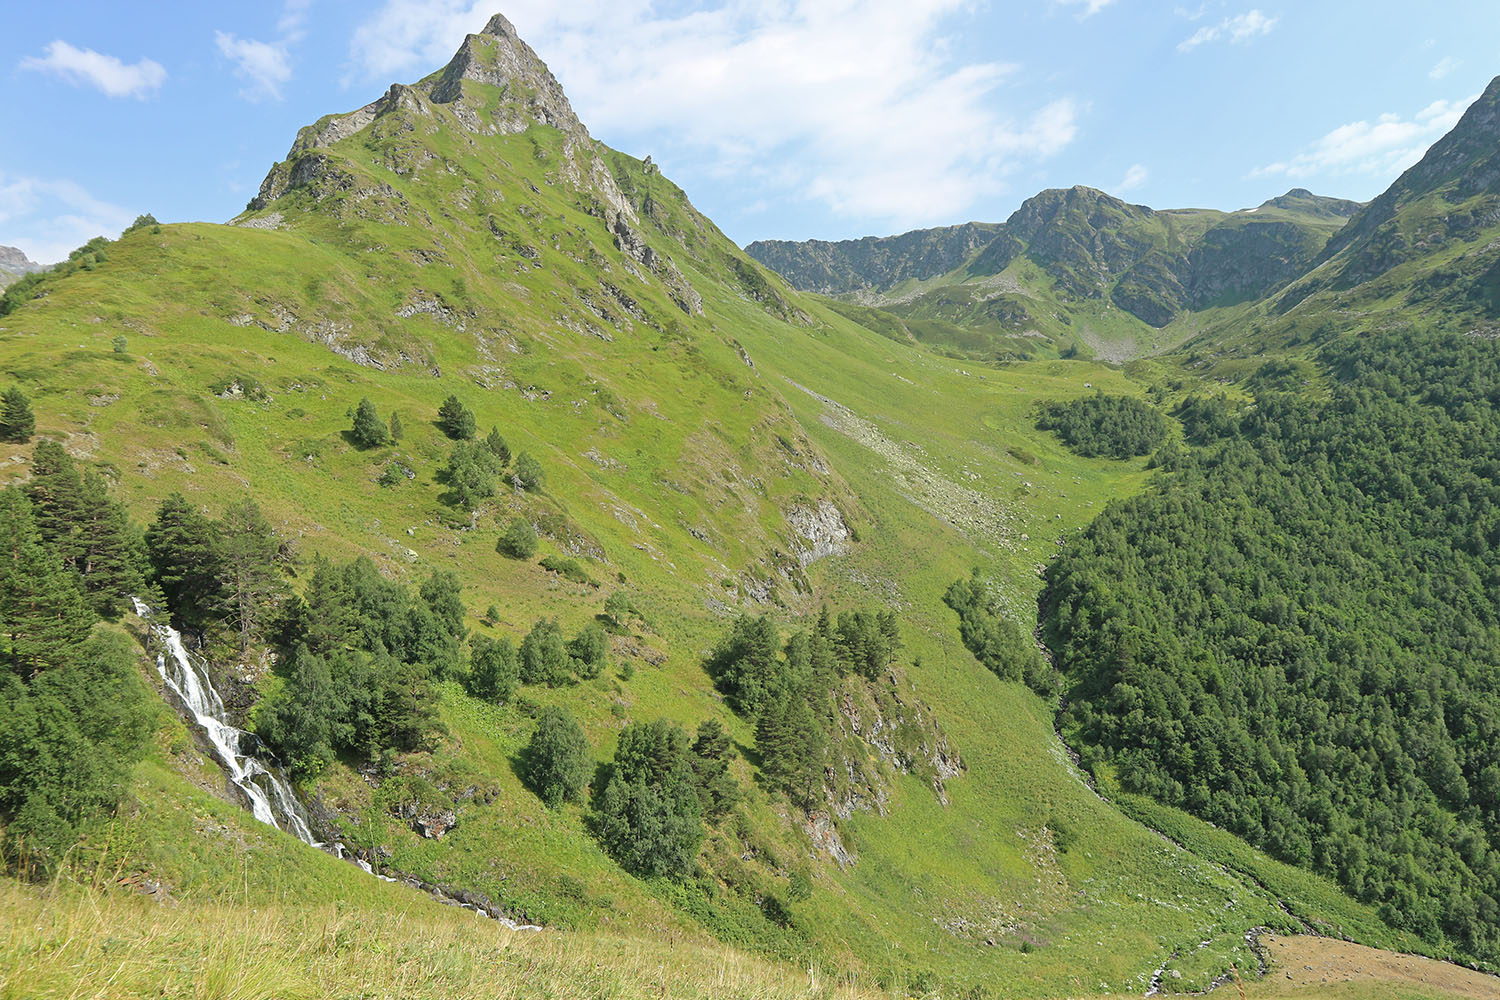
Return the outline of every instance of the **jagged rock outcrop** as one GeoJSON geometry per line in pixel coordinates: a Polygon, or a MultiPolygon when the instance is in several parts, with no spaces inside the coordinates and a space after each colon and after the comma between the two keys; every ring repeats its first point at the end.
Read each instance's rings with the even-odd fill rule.
{"type": "Polygon", "coordinates": [[[7,246],[0,246],[0,290],[25,275],[46,270],[43,266],[31,260],[18,248],[7,246]]]}
{"type": "Polygon", "coordinates": [[[18,248],[7,246],[0,246],[0,271],[5,271],[15,275],[20,275],[40,271],[44,269],[41,265],[29,259],[25,253],[18,248]]]}

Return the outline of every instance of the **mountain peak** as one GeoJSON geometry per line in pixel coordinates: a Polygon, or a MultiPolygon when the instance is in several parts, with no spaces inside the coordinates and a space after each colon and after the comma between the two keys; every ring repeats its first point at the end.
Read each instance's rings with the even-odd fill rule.
{"type": "Polygon", "coordinates": [[[496,13],[489,20],[481,33],[515,41],[519,41],[519,37],[513,24],[502,13],[496,13]]]}
{"type": "Polygon", "coordinates": [[[500,88],[525,116],[533,121],[586,137],[587,133],[575,114],[561,86],[534,50],[518,35],[514,26],[504,15],[498,13],[492,16],[481,33],[468,35],[446,67],[437,76],[423,81],[432,99],[438,103],[451,103],[462,99],[464,81],[500,88]]]}

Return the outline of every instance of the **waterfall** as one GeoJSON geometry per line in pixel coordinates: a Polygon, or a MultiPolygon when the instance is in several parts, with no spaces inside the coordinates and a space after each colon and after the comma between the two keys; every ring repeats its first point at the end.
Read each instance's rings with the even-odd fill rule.
{"type": "Polygon", "coordinates": [[[257,754],[262,744],[258,737],[225,722],[225,706],[202,662],[187,651],[177,630],[154,622],[151,609],[138,599],[132,599],[138,616],[147,621],[163,647],[157,658],[157,669],[167,687],[192,716],[233,787],[242,795],[257,820],[292,834],[311,846],[324,847],[312,834],[308,815],[281,769],[274,762],[257,754]]]}
{"type": "Polygon", "coordinates": [[[187,651],[177,630],[155,621],[152,609],[137,598],[131,598],[136,612],[159,639],[163,650],[157,656],[157,668],[168,690],[175,695],[181,707],[189,711],[232,785],[241,794],[257,820],[289,833],[304,842],[352,863],[385,882],[400,882],[448,905],[458,906],[495,921],[512,930],[540,931],[537,925],[519,923],[496,909],[488,899],[402,875],[398,878],[377,871],[367,860],[348,853],[343,843],[326,844],[316,840],[311,830],[309,816],[282,770],[267,753],[263,755],[260,738],[225,722],[226,709],[202,661],[187,651]]]}

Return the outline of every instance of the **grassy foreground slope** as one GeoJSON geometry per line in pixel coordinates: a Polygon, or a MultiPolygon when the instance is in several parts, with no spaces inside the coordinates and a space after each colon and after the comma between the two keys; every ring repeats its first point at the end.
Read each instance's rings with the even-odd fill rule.
{"type": "MultiPolygon", "coordinates": [[[[437,567],[460,574],[474,633],[519,637],[538,617],[557,617],[568,632],[593,619],[612,590],[626,590],[645,622],[613,642],[614,670],[569,688],[526,688],[516,705],[487,706],[450,683],[441,692],[446,735],[378,786],[342,764],[307,791],[338,813],[350,843],[388,848],[395,868],[480,892],[606,956],[617,946],[656,956],[675,936],[697,950],[671,988],[690,995],[722,942],[905,990],[1031,996],[1142,989],[1174,952],[1187,987],[1249,962],[1245,930],[1287,919],[1266,891],[1140,826],[1084,786],[1052,731],[1052,708],[1019,684],[999,682],[960,645],[942,591],[978,564],[1017,617],[1032,615],[1040,565],[1109,500],[1141,488],[1145,463],[1079,459],[1033,427],[1037,401],[1142,389],[1103,364],[1055,361],[1005,368],[961,365],[880,336],[784,286],[742,255],[650,165],[591,144],[534,71],[512,90],[445,71],[420,88],[396,88],[364,129],[346,133],[330,118],[304,136],[240,226],[180,225],[130,232],[94,268],[56,280],[0,323],[0,370],[34,399],[39,430],[107,473],[140,521],[174,490],[215,514],[248,491],[304,557],[370,555],[390,577],[415,582],[437,567]],[[857,861],[844,867],[822,848],[829,832],[756,784],[752,728],[722,704],[702,660],[739,608],[791,620],[826,602],[836,609],[885,603],[900,610],[905,640],[899,695],[925,701],[968,765],[940,802],[924,779],[888,775],[883,807],[832,824],[857,861]],[[742,751],[734,765],[746,802],[703,849],[704,878],[686,884],[629,877],[598,848],[581,806],[548,811],[517,776],[516,759],[534,726],[529,708],[559,702],[579,716],[602,763],[628,720],[722,721],[742,751]],[[542,494],[506,492],[466,513],[447,503],[437,475],[449,446],[431,420],[451,392],[544,466],[542,494]],[[543,526],[543,552],[581,559],[596,587],[496,553],[497,533],[515,515],[543,526]],[[793,513],[826,502],[857,533],[845,552],[812,562],[793,513]],[[407,428],[399,443],[361,451],[346,438],[350,408],[364,396],[407,428]],[[806,865],[814,887],[785,928],[763,917],[758,900],[806,865]],[[441,841],[419,838],[398,815],[411,802],[452,806],[460,822],[441,841]],[[509,126],[542,101],[554,123],[509,126]],[[642,934],[657,944],[612,944],[642,934]]],[[[340,903],[354,912],[334,974],[349,993],[363,953],[399,954],[399,939],[364,937],[402,893],[250,821],[207,793],[220,785],[169,720],[123,819],[90,839],[93,870],[157,880],[193,914],[208,900],[228,908],[340,903]]],[[[226,686],[248,700],[275,683],[253,660],[218,664],[226,686]]],[[[470,66],[504,63],[498,35],[467,41],[470,66]]],[[[482,962],[487,953],[435,949],[413,962],[482,962]]],[[[644,978],[572,984],[601,993],[643,991],[644,978]]],[[[337,941],[336,916],[282,912],[337,941]]],[[[7,479],[24,479],[27,448],[2,446],[7,479]]],[[[166,918],[162,940],[213,941],[166,918]]]]}

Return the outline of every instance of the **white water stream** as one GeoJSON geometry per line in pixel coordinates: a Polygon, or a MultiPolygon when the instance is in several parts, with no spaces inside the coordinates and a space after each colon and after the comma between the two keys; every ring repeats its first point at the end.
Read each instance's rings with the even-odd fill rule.
{"type": "Polygon", "coordinates": [[[292,834],[307,844],[322,847],[312,834],[307,814],[280,768],[261,759],[256,753],[260,745],[259,738],[224,722],[225,706],[202,663],[186,650],[179,632],[168,625],[153,622],[151,609],[137,599],[132,599],[137,613],[149,623],[164,649],[157,657],[158,671],[167,687],[193,717],[233,787],[242,794],[257,820],[292,834]]]}
{"type": "Polygon", "coordinates": [[[521,924],[467,900],[459,898],[441,888],[406,876],[397,879],[378,872],[367,861],[347,853],[343,843],[326,844],[315,839],[307,812],[279,765],[259,755],[263,745],[258,737],[225,722],[226,709],[202,661],[185,649],[180,632],[155,620],[151,609],[137,598],[131,598],[138,615],[147,622],[164,649],[157,656],[157,668],[168,690],[175,695],[181,708],[190,713],[233,787],[239,792],[257,820],[295,836],[303,842],[352,862],[364,871],[388,882],[401,882],[446,903],[464,908],[516,930],[541,931],[537,925],[521,924]]]}

